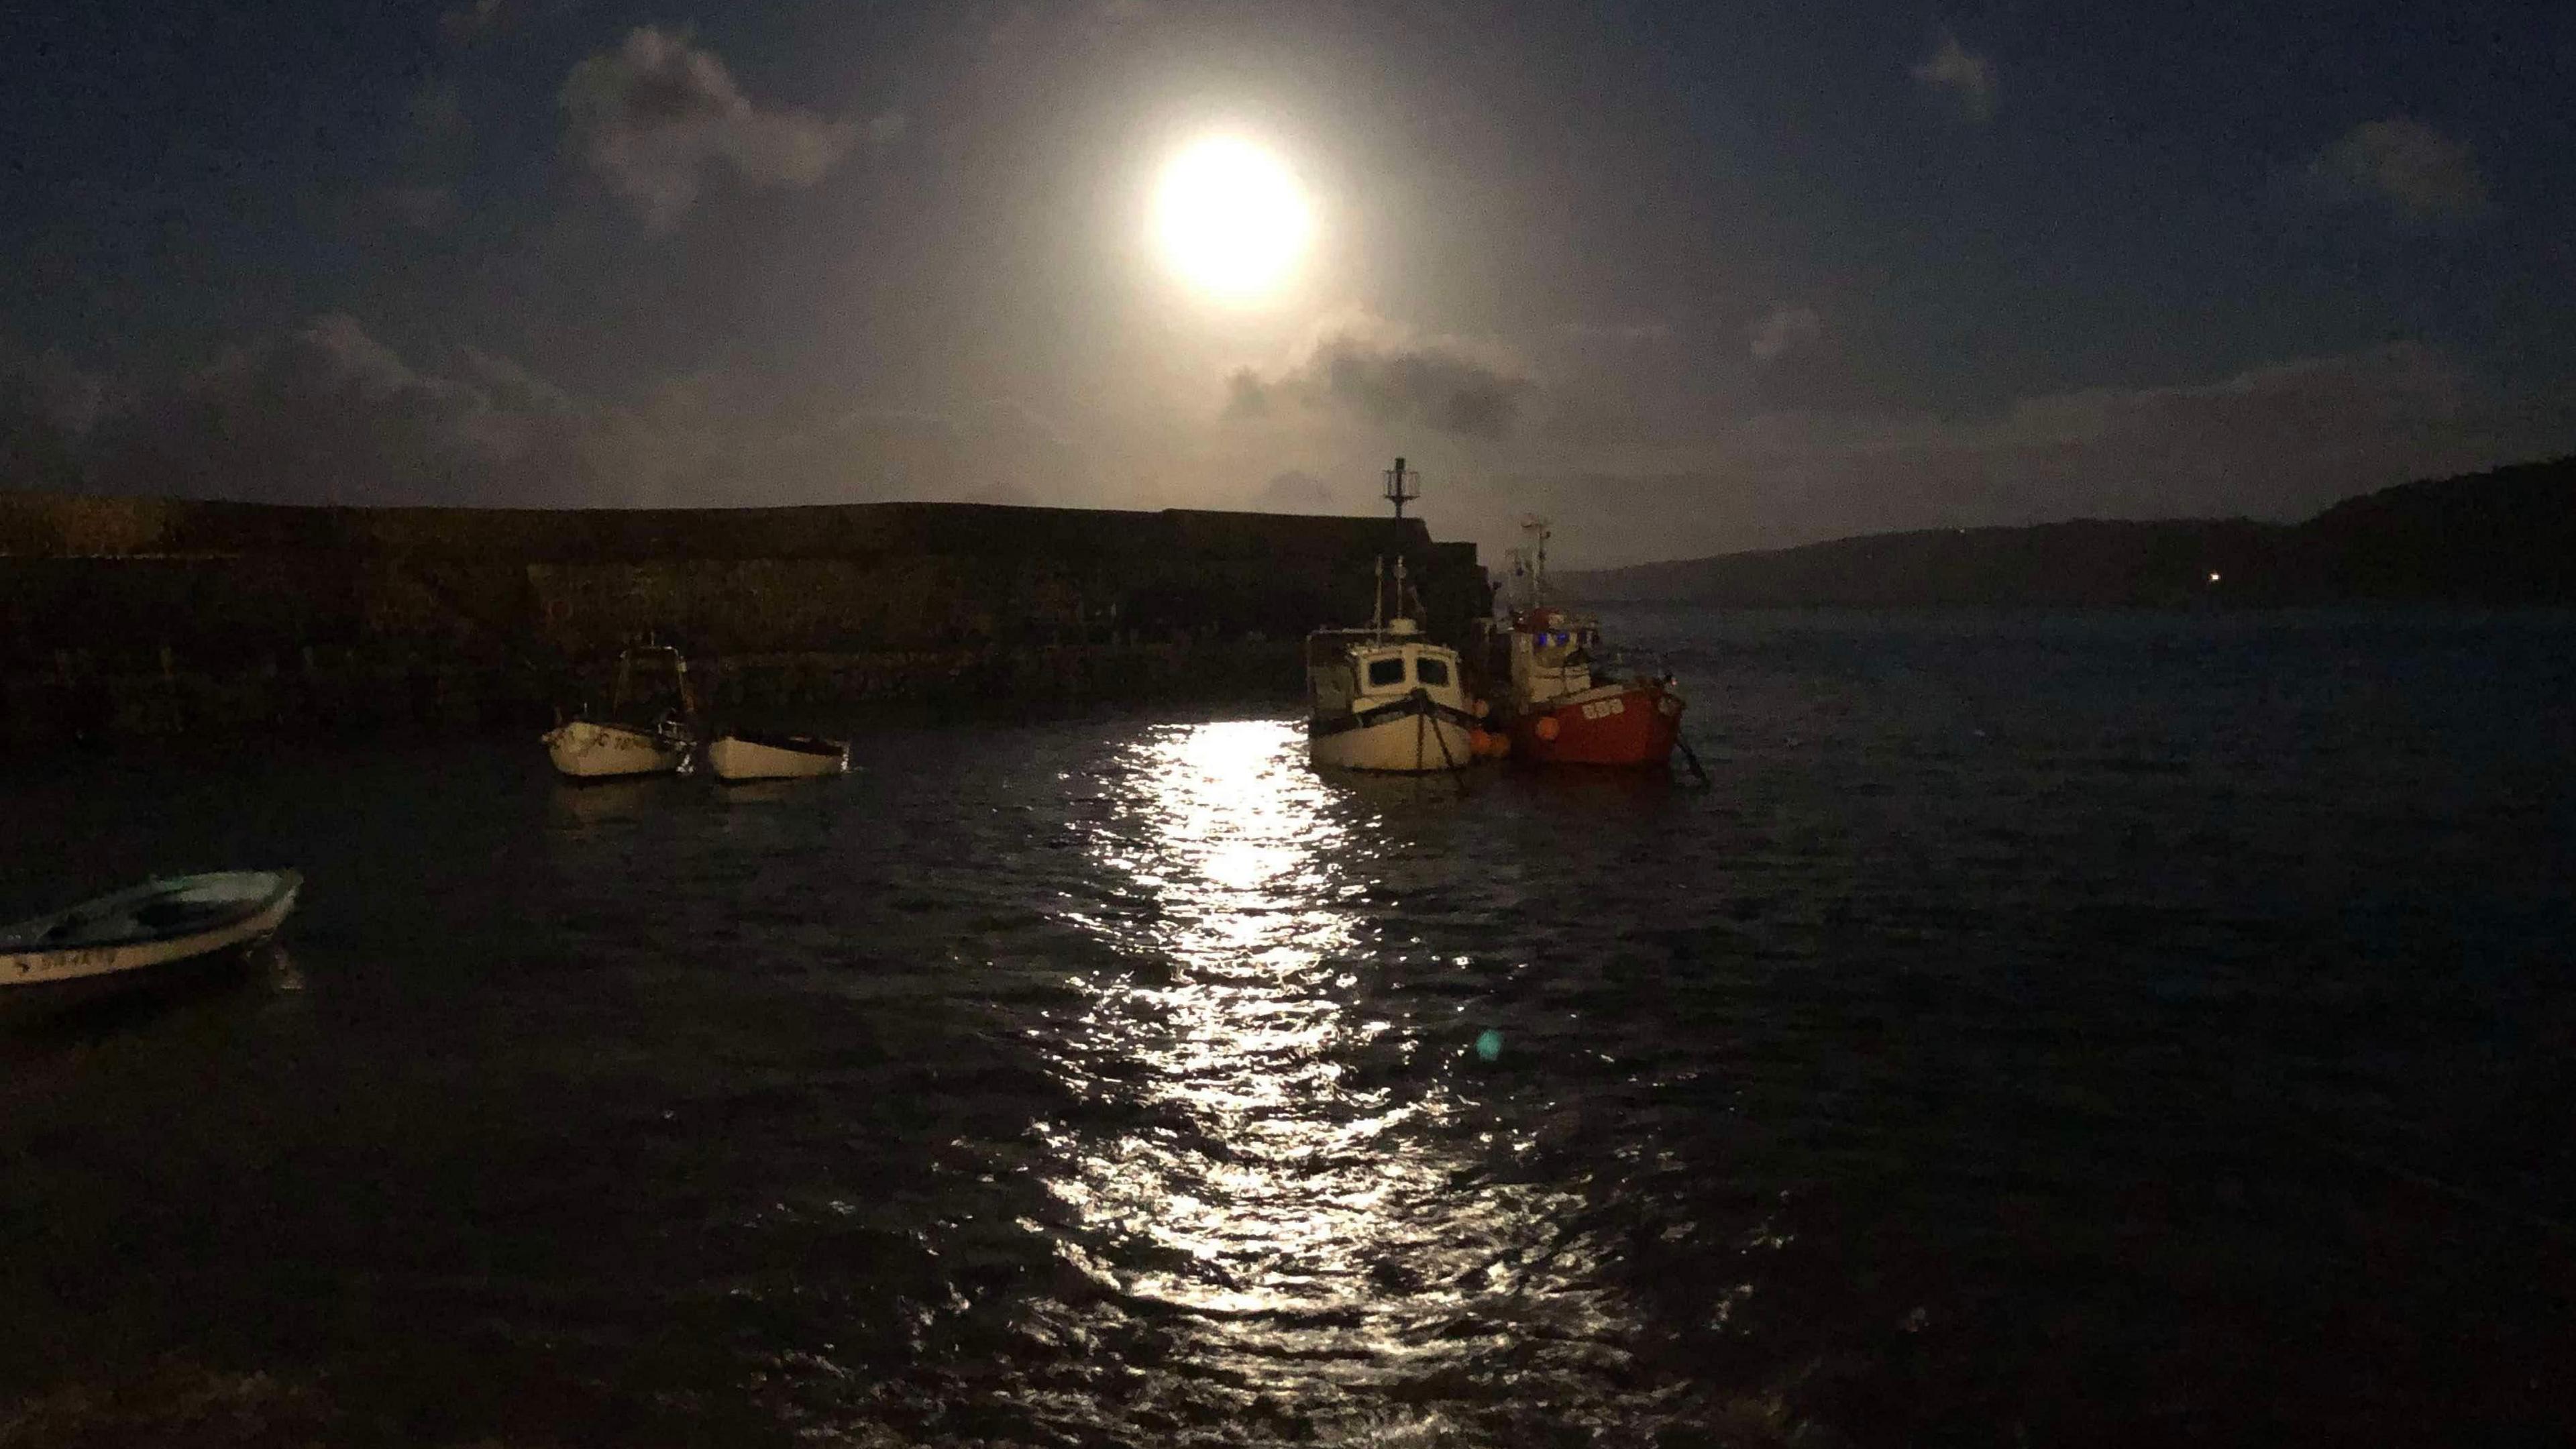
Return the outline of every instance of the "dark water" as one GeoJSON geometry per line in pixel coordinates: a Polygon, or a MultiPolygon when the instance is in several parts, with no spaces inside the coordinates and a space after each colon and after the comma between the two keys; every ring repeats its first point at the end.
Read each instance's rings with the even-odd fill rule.
{"type": "Polygon", "coordinates": [[[1138,721],[860,734],[849,780],[724,791],[702,779],[563,789],[532,741],[8,766],[0,911],[27,913],[157,870],[292,863],[311,880],[280,957],[167,1007],[0,1038],[0,1443],[994,1444],[2559,1443],[2576,1430],[2576,620],[2547,616],[1939,617],[1637,615],[1616,625],[1674,650],[1714,789],[1619,777],[1482,775],[1469,788],[1317,778],[1284,720],[1138,721]]]}

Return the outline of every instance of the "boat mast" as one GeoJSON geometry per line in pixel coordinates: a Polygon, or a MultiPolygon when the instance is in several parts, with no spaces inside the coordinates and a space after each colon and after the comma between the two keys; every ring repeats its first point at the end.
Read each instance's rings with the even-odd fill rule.
{"type": "Polygon", "coordinates": [[[1537,608],[1546,604],[1544,577],[1546,557],[1546,543],[1552,532],[1550,520],[1534,513],[1523,515],[1520,527],[1527,541],[1518,551],[1527,582],[1527,600],[1524,607],[1537,608]]]}
{"type": "MultiPolygon", "coordinates": [[[[1398,455],[1392,467],[1383,473],[1384,496],[1392,505],[1395,519],[1401,524],[1406,503],[1421,497],[1421,476],[1418,471],[1410,470],[1404,457],[1398,455]]],[[[1405,560],[1400,552],[1396,558],[1394,616],[1400,619],[1411,617],[1407,610],[1405,560]]],[[[1383,558],[1379,561],[1381,572],[1380,593],[1383,594],[1383,558]]],[[[1398,533],[1399,547],[1404,537],[1399,527],[1398,533]]]]}

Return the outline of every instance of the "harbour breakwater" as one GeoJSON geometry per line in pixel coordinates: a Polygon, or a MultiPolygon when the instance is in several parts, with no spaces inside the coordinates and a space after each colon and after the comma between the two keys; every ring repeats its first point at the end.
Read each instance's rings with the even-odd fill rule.
{"type": "Polygon", "coordinates": [[[730,510],[364,509],[0,492],[0,741],[16,748],[101,739],[543,725],[561,705],[605,703],[616,652],[648,637],[686,650],[711,707],[753,721],[834,720],[856,707],[1011,715],[1093,706],[1293,697],[1299,685],[1298,642],[1311,627],[1367,617],[1376,560],[1406,559],[1434,634],[1455,638],[1488,609],[1489,589],[1472,544],[1434,542],[1421,521],[1183,511],[1140,512],[915,503],[730,510]]]}

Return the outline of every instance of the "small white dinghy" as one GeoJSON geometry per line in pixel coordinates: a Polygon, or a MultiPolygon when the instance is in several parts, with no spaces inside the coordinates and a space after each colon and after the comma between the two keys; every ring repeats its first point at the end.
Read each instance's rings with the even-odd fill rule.
{"type": "Polygon", "coordinates": [[[619,657],[608,719],[571,718],[541,737],[559,774],[576,782],[675,773],[687,765],[695,740],[696,703],[685,658],[671,645],[646,645],[625,649],[619,657]],[[652,676],[659,674],[675,704],[646,724],[619,718],[640,696],[654,692],[652,676]]]}
{"type": "Polygon", "coordinates": [[[705,750],[705,758],[720,782],[735,782],[814,777],[845,773],[849,762],[846,742],[801,735],[757,733],[736,730],[721,735],[705,750]]]}
{"type": "Polygon", "coordinates": [[[0,1003],[58,1000],[143,982],[162,968],[197,963],[272,936],[294,907],[303,880],[299,871],[227,872],[160,879],[52,914],[0,928],[0,1003]]]}
{"type": "Polygon", "coordinates": [[[686,733],[671,727],[649,729],[636,726],[576,719],[565,723],[541,737],[558,772],[573,780],[605,779],[671,773],[680,770],[689,756],[686,733]]]}

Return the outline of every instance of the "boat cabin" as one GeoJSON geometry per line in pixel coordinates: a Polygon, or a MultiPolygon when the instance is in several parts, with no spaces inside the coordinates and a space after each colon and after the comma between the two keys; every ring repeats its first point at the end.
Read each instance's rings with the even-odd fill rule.
{"type": "Polygon", "coordinates": [[[1508,672],[1514,698],[1532,703],[1583,692],[1594,687],[1593,658],[1600,644],[1597,626],[1590,620],[1572,618],[1554,609],[1531,609],[1515,618],[1509,636],[1508,672]]]}
{"type": "Polygon", "coordinates": [[[1436,703],[1464,709],[1465,699],[1458,658],[1453,650],[1420,638],[1407,628],[1413,621],[1400,619],[1387,631],[1323,631],[1310,636],[1307,661],[1312,705],[1319,716],[1390,703],[1422,690],[1436,703]]]}

